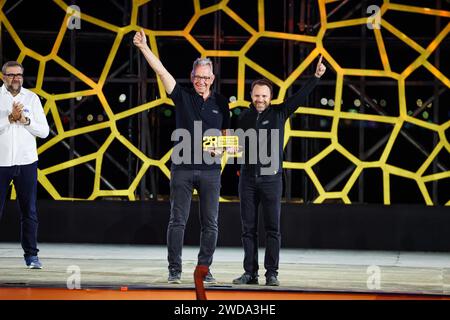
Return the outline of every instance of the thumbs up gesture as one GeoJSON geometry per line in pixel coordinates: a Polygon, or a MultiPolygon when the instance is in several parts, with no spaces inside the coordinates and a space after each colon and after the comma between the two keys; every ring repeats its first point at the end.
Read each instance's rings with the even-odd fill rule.
{"type": "Polygon", "coordinates": [[[326,66],[322,63],[323,56],[321,55],[318,62],[315,73],[315,75],[318,79],[319,78],[324,74],[326,70],[326,66]]]}

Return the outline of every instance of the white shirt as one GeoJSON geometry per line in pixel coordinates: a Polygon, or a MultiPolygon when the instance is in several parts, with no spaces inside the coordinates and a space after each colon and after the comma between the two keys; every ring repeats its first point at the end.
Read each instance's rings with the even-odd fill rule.
{"type": "Polygon", "coordinates": [[[22,87],[20,91],[14,98],[6,88],[4,84],[0,89],[0,166],[7,167],[17,165],[25,165],[33,163],[38,160],[37,150],[36,137],[45,138],[49,135],[49,128],[45,114],[39,97],[31,91],[22,87]],[[25,116],[30,119],[30,125],[26,126],[18,122],[10,124],[8,117],[11,112],[14,100],[24,105],[23,111],[25,116]]]}

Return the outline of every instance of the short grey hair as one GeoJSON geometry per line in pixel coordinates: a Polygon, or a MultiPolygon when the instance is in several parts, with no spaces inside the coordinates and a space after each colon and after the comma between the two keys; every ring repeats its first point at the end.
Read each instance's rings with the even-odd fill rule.
{"type": "Polygon", "coordinates": [[[19,62],[15,61],[7,61],[2,67],[2,73],[4,74],[6,73],[6,69],[10,67],[15,67],[17,66],[21,68],[22,70],[22,74],[24,71],[24,67],[19,62]]]}
{"type": "Polygon", "coordinates": [[[213,69],[213,63],[210,58],[197,58],[194,62],[191,74],[194,75],[195,70],[197,66],[202,66],[209,65],[211,70],[211,74],[214,74],[213,69]]]}

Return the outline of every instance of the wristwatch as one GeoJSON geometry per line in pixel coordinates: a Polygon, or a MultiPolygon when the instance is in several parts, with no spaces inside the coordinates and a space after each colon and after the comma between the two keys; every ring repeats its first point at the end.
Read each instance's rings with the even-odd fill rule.
{"type": "Polygon", "coordinates": [[[26,122],[22,125],[27,126],[29,126],[31,122],[30,118],[26,117],[25,118],[26,122]]]}

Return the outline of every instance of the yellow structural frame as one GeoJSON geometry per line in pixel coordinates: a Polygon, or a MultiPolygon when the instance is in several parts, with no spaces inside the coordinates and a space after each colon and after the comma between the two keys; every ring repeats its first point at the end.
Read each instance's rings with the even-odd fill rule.
{"type": "MultiPolygon", "coordinates": [[[[236,101],[230,103],[230,108],[247,107],[249,102],[245,97],[245,71],[247,66],[275,83],[281,89],[274,102],[282,102],[289,88],[316,59],[321,53],[336,73],[335,102],[333,109],[313,108],[298,106],[297,114],[325,116],[332,118],[331,131],[292,130],[289,120],[285,128],[285,146],[290,138],[301,137],[327,139],[331,142],[326,148],[306,162],[283,162],[284,168],[304,170],[320,194],[313,202],[321,203],[329,199],[340,199],[346,203],[351,203],[349,193],[363,170],[367,168],[380,168],[383,173],[383,186],[384,204],[391,204],[390,176],[395,175],[414,180],[422,194],[424,203],[434,205],[425,183],[450,178],[450,171],[425,175],[426,170],[442,150],[450,154],[450,144],[444,132],[450,128],[450,121],[440,124],[430,123],[410,116],[407,112],[405,86],[405,81],[418,67],[423,67],[450,89],[450,78],[427,60],[450,31],[450,22],[425,49],[383,18],[388,10],[416,13],[419,20],[422,14],[450,18],[450,11],[439,10],[392,3],[396,1],[385,0],[379,13],[380,26],[398,38],[417,52],[417,58],[400,73],[393,73],[380,29],[373,29],[383,69],[377,70],[343,68],[325,49],[322,42],[326,31],[330,29],[362,25],[376,21],[363,18],[332,22],[327,22],[327,4],[341,0],[318,0],[321,25],[318,34],[314,36],[277,32],[266,30],[264,0],[258,0],[257,6],[258,18],[257,28],[250,25],[228,6],[229,0],[223,0],[209,7],[202,7],[199,0],[193,0],[194,13],[184,29],[156,31],[137,24],[137,18],[140,8],[151,0],[133,0],[131,20],[128,26],[119,27],[84,13],[79,13],[81,21],[85,21],[115,33],[115,39],[98,81],[94,81],[57,55],[67,28],[67,22],[72,13],[68,8],[68,4],[62,0],[53,0],[54,4],[66,12],[51,52],[46,55],[41,55],[24,44],[3,11],[6,0],[0,0],[0,21],[21,51],[16,60],[20,62],[29,57],[39,62],[36,87],[31,90],[46,99],[44,111],[55,123],[57,134],[39,147],[38,153],[42,154],[64,139],[103,129],[109,129],[110,133],[103,145],[94,153],[38,170],[38,181],[55,200],[92,200],[102,197],[126,196],[130,200],[136,200],[135,193],[141,179],[151,166],[158,167],[169,180],[171,172],[167,166],[171,150],[160,159],[152,159],[142,152],[125,137],[120,134],[116,125],[117,121],[162,105],[173,105],[158,77],[159,98],[118,113],[113,112],[102,90],[121,42],[127,33],[134,32],[143,27],[152,50],[158,55],[157,37],[182,37],[188,42],[204,57],[234,57],[238,60],[236,101]],[[398,82],[398,100],[399,116],[395,117],[346,112],[341,110],[344,76],[358,76],[390,78],[398,82]],[[347,150],[338,141],[338,124],[341,119],[363,120],[393,124],[393,130],[379,160],[375,161],[362,161],[347,150]],[[249,58],[246,54],[261,37],[290,40],[315,44],[314,48],[307,58],[300,62],[286,79],[279,78],[249,58]],[[388,164],[387,160],[402,127],[407,122],[437,133],[439,141],[434,149],[417,171],[413,172],[388,164]],[[226,14],[250,34],[250,38],[240,50],[207,50],[190,33],[201,17],[220,10],[226,14]],[[103,156],[108,147],[116,138],[142,162],[139,173],[126,190],[103,190],[100,186],[103,156]],[[57,106],[60,101],[88,95],[97,95],[107,117],[104,122],[71,130],[64,130],[57,106]],[[61,196],[56,185],[51,184],[48,175],[84,163],[95,160],[95,173],[93,191],[86,199],[69,198],[61,196]],[[355,165],[355,169],[340,192],[327,192],[312,168],[333,151],[337,151],[355,165]],[[91,89],[59,94],[50,94],[43,90],[45,68],[48,61],[53,61],[85,83],[91,89]]],[[[450,205],[450,192],[446,206],[450,205]]],[[[227,164],[224,157],[223,167],[227,164]]]]}

